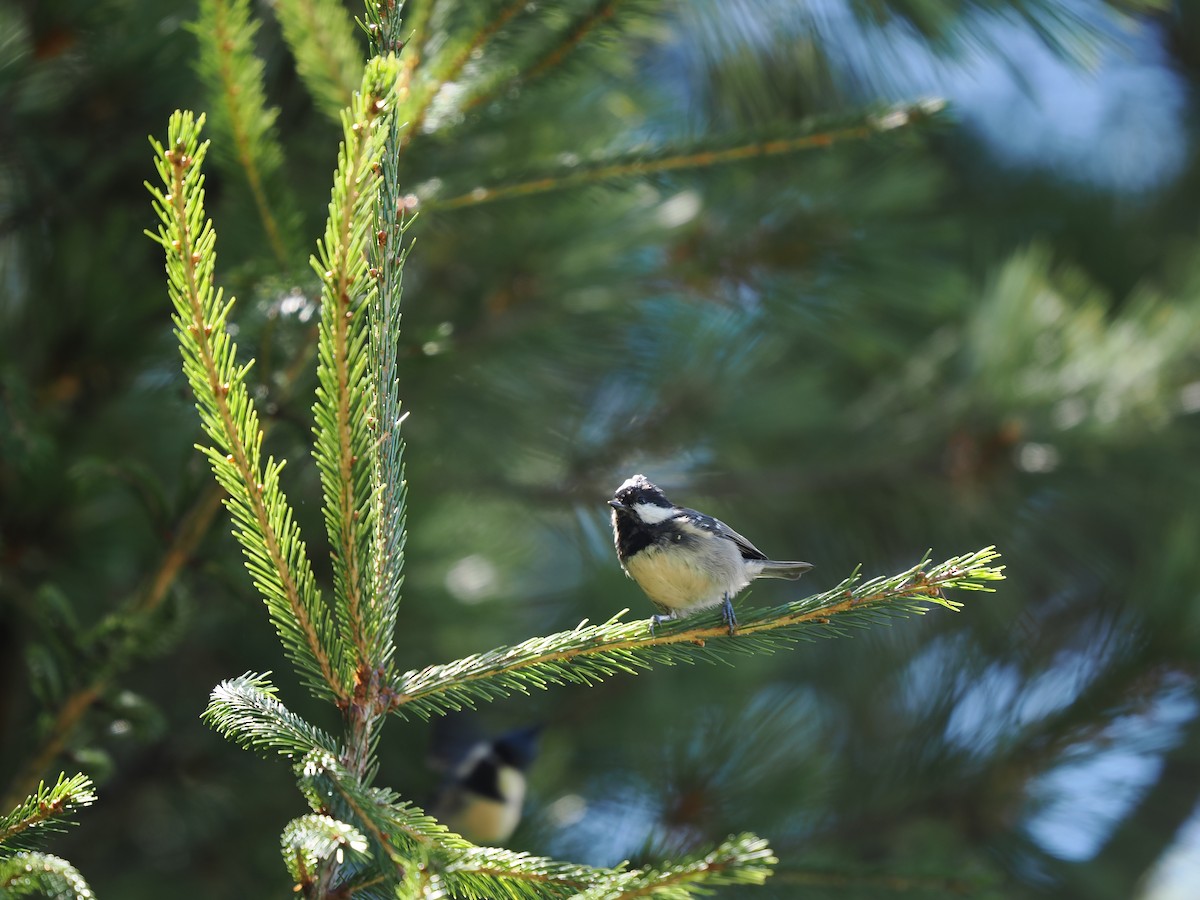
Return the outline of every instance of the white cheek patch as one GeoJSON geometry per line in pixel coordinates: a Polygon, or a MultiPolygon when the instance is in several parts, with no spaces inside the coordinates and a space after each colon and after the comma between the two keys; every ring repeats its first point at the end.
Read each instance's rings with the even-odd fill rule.
{"type": "Polygon", "coordinates": [[[649,525],[659,524],[675,514],[674,508],[669,506],[660,506],[643,502],[632,505],[633,511],[642,522],[649,525]]]}
{"type": "Polygon", "coordinates": [[[465,779],[469,774],[491,751],[487,743],[480,742],[470,748],[469,752],[455,768],[455,775],[460,780],[465,779]]]}
{"type": "Polygon", "coordinates": [[[514,807],[519,813],[524,799],[526,786],[526,779],[523,773],[514,767],[506,765],[501,765],[498,770],[497,777],[499,793],[503,796],[508,804],[514,807]]]}

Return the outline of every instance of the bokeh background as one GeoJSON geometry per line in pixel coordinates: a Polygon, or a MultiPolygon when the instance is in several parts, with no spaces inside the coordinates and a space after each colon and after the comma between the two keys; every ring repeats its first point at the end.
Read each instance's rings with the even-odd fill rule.
{"type": "MultiPolygon", "coordinates": [[[[477,727],[495,732],[536,722],[545,726],[525,820],[511,846],[591,863],[655,860],[748,829],[769,837],[782,863],[759,897],[1031,897],[1184,900],[1200,892],[1200,175],[1195,152],[1200,13],[1195,2],[712,1],[612,4],[612,19],[553,73],[462,111],[446,96],[405,160],[421,212],[406,277],[401,392],[408,410],[409,559],[399,637],[401,665],[414,668],[649,605],[616,566],[603,502],[628,474],[645,471],[677,500],[727,519],[770,554],[817,564],[803,583],[757,586],[743,603],[772,603],[835,584],[858,563],[871,575],[996,544],[1009,570],[996,595],[970,595],[967,607],[727,666],[684,666],[513,699],[482,709],[477,727]],[[582,185],[500,202],[439,209],[438,200],[533,173],[565,173],[598,154],[692,152],[778,134],[851,128],[923,98],[944,98],[946,111],[800,153],[582,185]]],[[[272,670],[286,704],[332,730],[333,712],[310,700],[287,667],[222,517],[207,529],[148,625],[124,618],[209,495],[196,418],[180,374],[145,181],[153,176],[146,134],[163,135],[170,110],[211,103],[195,68],[194,4],[164,0],[4,0],[0,5],[0,774],[14,779],[45,744],[64,701],[93,684],[98,695],[44,773],[89,771],[101,800],[48,849],[73,860],[102,898],[288,895],[277,834],[304,806],[286,766],[236,750],[198,720],[213,685],[248,670],[272,670]]],[[[326,570],[317,476],[308,458],[316,281],[304,261],[321,227],[339,131],[304,91],[266,2],[256,40],[283,143],[291,257],[275,260],[235,166],[209,171],[223,282],[239,296],[238,343],[258,359],[259,399],[318,568],[326,570]]],[[[383,734],[381,782],[424,804],[434,791],[427,724],[394,721],[383,734]]],[[[603,4],[577,3],[518,15],[478,64],[518,51],[538,16],[603,4]]],[[[499,4],[446,11],[446,28],[499,4]]]]}

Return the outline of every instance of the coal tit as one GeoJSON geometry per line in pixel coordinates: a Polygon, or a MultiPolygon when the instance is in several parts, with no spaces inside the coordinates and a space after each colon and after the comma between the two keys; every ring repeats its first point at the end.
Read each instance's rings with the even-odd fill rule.
{"type": "Polygon", "coordinates": [[[433,808],[434,815],[451,829],[476,844],[499,845],[510,837],[521,820],[526,790],[526,771],[536,755],[541,726],[532,726],[507,733],[495,738],[478,739],[460,751],[459,758],[449,763],[448,777],[433,808]]]}
{"type": "Polygon", "coordinates": [[[660,622],[720,605],[731,635],[737,628],[731,599],[757,577],[796,579],[814,567],[807,562],[770,560],[749,541],[719,520],[691,509],[674,506],[657,486],[640,473],[623,482],[610,501],[616,553],[625,572],[640,586],[661,613],[651,619],[651,631],[660,622]]]}

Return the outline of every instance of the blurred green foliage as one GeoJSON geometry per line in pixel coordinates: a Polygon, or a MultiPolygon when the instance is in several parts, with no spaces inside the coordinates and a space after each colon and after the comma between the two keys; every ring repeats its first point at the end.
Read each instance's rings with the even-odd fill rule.
{"type": "MultiPolygon", "coordinates": [[[[482,714],[496,729],[536,721],[546,726],[527,819],[514,846],[600,865],[691,849],[747,828],[770,838],[782,869],[757,896],[1134,897],[1198,810],[1200,602],[1200,347],[1195,165],[1190,162],[1154,193],[1082,186],[1066,171],[1007,167],[971,129],[946,118],[806,152],[441,210],[438,201],[656,146],[707,148],[794,126],[804,116],[861,117],[868,80],[838,64],[836,14],[789,17],[774,3],[667,5],[629,2],[596,38],[537,78],[538,17],[517,17],[467,76],[502,85],[506,60],[526,77],[464,110],[443,93],[404,156],[421,212],[406,276],[401,368],[410,488],[408,562],[397,660],[413,668],[648,605],[615,565],[602,501],[626,475],[643,470],[679,500],[732,521],[768,553],[816,562],[803,590],[828,588],[860,561],[869,575],[995,543],[1009,568],[1000,593],[965,610],[724,667],[684,667],[497,703],[482,714]]],[[[298,808],[290,774],[229,747],[197,718],[221,678],[271,667],[291,709],[327,724],[287,670],[224,522],[207,530],[154,615],[134,630],[119,612],[140,600],[209,485],[191,401],[180,378],[157,248],[140,235],[153,221],[141,182],[151,175],[144,134],[160,134],[172,109],[209,103],[195,68],[194,7],[141,0],[6,2],[0,8],[0,772],[18,773],[44,743],[63,700],[92,685],[97,696],[53,764],[92,775],[100,799],[52,849],[74,862],[101,897],[211,896],[284,890],[275,837],[298,808]]],[[[290,459],[285,485],[312,544],[321,533],[319,480],[306,458],[314,380],[307,354],[319,284],[302,265],[325,213],[338,129],[308,96],[266,7],[256,42],[279,129],[296,243],[279,266],[236,167],[209,179],[224,281],[241,297],[238,342],[255,356],[272,452],[290,459]]],[[[866,22],[904,22],[950,55],[1005,55],[990,5],[851,4],[866,22]]],[[[424,803],[434,788],[421,726],[387,726],[380,780],[424,803]]],[[[1136,8],[1120,23],[1150,33],[1190,89],[1197,83],[1192,3],[1168,20],[1136,8]]],[[[1059,47],[1094,46],[1097,7],[1044,0],[1034,21],[1059,47]]],[[[434,32],[502,6],[435,7],[434,32]]],[[[1132,123],[1116,120],[1092,136],[1096,154],[1132,123]]],[[[781,603],[788,588],[769,584],[745,602],[781,603]]],[[[1160,139],[1190,141],[1194,116],[1160,139]]]]}

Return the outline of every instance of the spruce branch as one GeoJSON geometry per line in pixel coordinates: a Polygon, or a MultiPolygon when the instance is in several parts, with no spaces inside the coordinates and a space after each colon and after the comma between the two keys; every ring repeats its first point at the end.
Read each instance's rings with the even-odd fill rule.
{"type": "Polygon", "coordinates": [[[462,841],[460,846],[452,846],[443,852],[434,869],[444,888],[454,895],[467,895],[480,890],[493,890],[502,887],[509,896],[544,897],[548,892],[552,895],[574,895],[582,891],[598,877],[610,877],[610,871],[571,863],[565,863],[502,848],[471,846],[462,841]]]}
{"type": "MultiPolygon", "coordinates": [[[[111,683],[129,664],[129,657],[122,657],[117,643],[106,643],[97,648],[92,677],[76,687],[60,702],[41,744],[28,755],[26,763],[12,779],[0,804],[0,808],[11,806],[35,788],[38,781],[64,749],[86,714],[105,693],[111,683]]],[[[216,519],[225,493],[219,483],[212,482],[203,488],[169,531],[170,540],[157,565],[135,592],[127,598],[121,615],[132,617],[135,621],[147,618],[158,610],[216,519]]],[[[310,357],[310,352],[316,341],[316,327],[309,332],[303,348],[279,380],[275,392],[278,397],[289,396],[310,357]]],[[[269,433],[273,423],[269,420],[263,423],[264,434],[269,433]]]]}
{"type": "Polygon", "coordinates": [[[95,900],[95,895],[77,869],[64,859],[45,853],[22,851],[8,858],[0,859],[0,896],[11,897],[38,895],[59,900],[95,900]]]}
{"type": "Polygon", "coordinates": [[[643,148],[598,159],[566,169],[559,168],[544,176],[490,187],[481,187],[443,200],[436,197],[421,198],[423,208],[435,211],[453,210],[558,191],[694,169],[705,169],[757,159],[826,149],[838,143],[867,140],[878,135],[927,121],[943,108],[942,101],[930,100],[918,104],[897,106],[844,126],[828,127],[826,122],[805,122],[798,133],[708,149],[643,148]]]}
{"type": "Polygon", "coordinates": [[[0,844],[28,848],[36,844],[41,835],[49,832],[62,831],[68,823],[68,818],[80,809],[92,804],[96,798],[90,778],[83,774],[68,777],[65,773],[60,773],[57,781],[52,785],[41,782],[34,791],[7,814],[0,817],[0,844]]]}
{"type": "Polygon", "coordinates": [[[452,36],[427,63],[416,70],[420,75],[410,102],[405,109],[405,124],[401,132],[401,147],[405,146],[423,127],[431,106],[442,87],[456,81],[469,61],[482,53],[489,40],[518,14],[529,11],[532,7],[526,0],[509,0],[489,16],[472,32],[463,36],[452,36]]]}
{"type": "MultiPolygon", "coordinates": [[[[480,878],[493,878],[493,869],[513,870],[514,879],[539,881],[549,880],[567,870],[578,873],[581,868],[507,851],[476,847],[438,822],[419,808],[401,799],[391,789],[367,787],[332,755],[315,752],[308,755],[297,767],[301,788],[315,812],[352,823],[371,839],[377,855],[381,854],[399,868],[409,859],[431,865],[435,856],[442,856],[438,870],[453,869],[453,862],[463,863],[466,878],[477,873],[480,878]],[[501,858],[509,867],[499,864],[501,858]]],[[[582,880],[572,885],[576,890],[581,886],[582,880]]]]}
{"type": "Polygon", "coordinates": [[[331,119],[339,121],[344,109],[352,104],[355,89],[359,86],[362,70],[362,53],[357,43],[354,24],[345,7],[337,0],[275,0],[274,7],[285,40],[291,50],[296,63],[296,70],[304,81],[318,108],[331,119]]]}
{"type": "MultiPolygon", "coordinates": [[[[92,677],[74,688],[60,703],[40,745],[28,756],[25,764],[11,781],[0,808],[10,806],[34,789],[38,780],[63,750],[86,714],[104,694],[110,684],[128,665],[128,658],[122,658],[117,644],[110,643],[100,646],[92,677]]],[[[154,614],[163,603],[180,574],[191,559],[197,547],[207,534],[221,507],[224,491],[218,483],[210,483],[199,494],[171,530],[171,539],[157,565],[138,590],[127,599],[122,615],[139,620],[154,614]]],[[[290,369],[280,391],[286,393],[299,374],[290,369]]],[[[269,431],[271,423],[265,422],[263,431],[269,431]]]]}
{"type": "Polygon", "coordinates": [[[406,535],[406,488],[403,463],[404,445],[401,429],[404,418],[399,392],[398,338],[400,330],[403,270],[411,244],[403,245],[404,234],[415,219],[405,219],[406,206],[399,173],[400,123],[390,123],[380,171],[379,200],[375,206],[377,239],[371,246],[377,285],[369,309],[370,335],[370,370],[376,378],[373,414],[368,421],[376,435],[372,445],[373,523],[372,547],[374,602],[366,612],[364,624],[370,656],[377,665],[391,667],[395,646],[394,636],[402,586],[406,535]]]}
{"type": "Polygon", "coordinates": [[[264,87],[264,63],[254,52],[253,41],[261,24],[250,15],[250,0],[201,0],[197,21],[189,26],[199,42],[198,72],[208,85],[214,99],[213,127],[222,153],[229,154],[243,172],[274,255],[281,266],[288,266],[289,252],[276,214],[284,197],[268,197],[267,186],[281,168],[284,156],[274,130],[279,108],[268,107],[264,87]]]}
{"type": "Polygon", "coordinates": [[[296,768],[300,786],[314,812],[349,822],[362,830],[375,845],[375,855],[381,854],[400,866],[405,858],[419,858],[427,848],[451,833],[420,809],[399,799],[398,795],[388,789],[367,787],[333,755],[315,751],[308,754],[296,768]]]}
{"type": "Polygon", "coordinates": [[[285,863],[294,881],[299,885],[312,881],[322,860],[336,853],[348,851],[355,856],[361,856],[369,847],[367,840],[359,831],[352,826],[328,816],[306,815],[291,821],[285,828],[281,836],[281,847],[285,863]]]}
{"type": "MultiPolygon", "coordinates": [[[[373,865],[355,876],[398,889],[414,868],[412,862],[421,860],[427,847],[431,845],[441,826],[421,811],[403,802],[389,789],[367,787],[332,755],[313,751],[296,768],[299,786],[314,811],[353,824],[369,837],[373,865]]],[[[338,879],[346,875],[336,857],[326,857],[308,882],[301,882],[298,887],[318,896],[326,895],[338,879]]]]}
{"type": "MultiPolygon", "coordinates": [[[[398,341],[400,332],[403,271],[410,247],[402,241],[414,218],[406,218],[409,200],[404,193],[399,169],[404,127],[397,117],[391,118],[379,170],[379,194],[375,209],[375,240],[370,247],[376,286],[369,309],[370,337],[370,368],[375,378],[375,407],[369,422],[376,435],[372,447],[373,517],[372,555],[375,596],[365,623],[372,659],[385,670],[390,669],[395,651],[395,632],[403,575],[406,534],[406,489],[403,460],[404,444],[400,428],[405,417],[399,395],[398,341]]],[[[373,48],[380,51],[402,44],[402,29],[415,29],[413,42],[427,25],[431,5],[419,6],[414,21],[401,21],[397,11],[368,3],[368,28],[373,48]]],[[[399,94],[407,89],[407,78],[416,57],[409,43],[402,58],[397,90],[399,94]]]]}
{"type": "Polygon", "coordinates": [[[1003,567],[993,565],[1000,555],[991,547],[931,565],[928,556],[908,570],[891,576],[863,580],[857,570],[831,590],[773,608],[742,610],[737,634],[730,636],[718,617],[696,617],[663,626],[652,634],[644,621],[621,621],[624,610],[602,625],[581,624],[571,631],[530,639],[520,644],[405,673],[396,682],[390,702],[400,716],[427,717],[515,693],[565,683],[592,684],[619,672],[634,674],[653,665],[721,659],[726,655],[768,652],[780,646],[845,634],[848,628],[892,618],[923,614],[932,604],[956,611],[962,604],[945,596],[946,590],[991,591],[993,582],[1003,579],[1003,567]]]}
{"type": "MultiPolygon", "coordinates": [[[[10,807],[35,789],[39,781],[65,747],[86,714],[104,694],[115,677],[130,664],[131,656],[125,652],[122,642],[95,642],[87,648],[93,663],[82,683],[78,683],[59,701],[40,742],[11,779],[0,803],[0,808],[10,807]]],[[[123,610],[115,617],[130,632],[143,630],[166,598],[173,583],[206,533],[220,507],[222,490],[214,483],[187,510],[173,530],[172,538],[157,566],[139,589],[126,599],[123,610]]]]}
{"type": "Polygon", "coordinates": [[[713,886],[741,884],[762,884],[772,873],[772,867],[778,862],[766,841],[752,834],[747,833],[731,837],[713,850],[693,856],[661,869],[650,868],[619,873],[606,880],[602,879],[580,895],[588,900],[625,900],[637,897],[654,896],[679,900],[703,893],[713,886]]]}
{"type": "Polygon", "coordinates": [[[332,550],[337,616],[343,643],[354,652],[343,679],[360,683],[379,662],[373,658],[364,620],[366,608],[374,602],[371,561],[373,452],[370,426],[374,409],[374,381],[370,365],[368,312],[372,304],[374,271],[368,271],[375,205],[378,201],[380,161],[395,105],[394,90],[399,67],[394,57],[376,58],[367,66],[360,91],[342,116],[343,132],[325,232],[311,263],[322,282],[322,312],[318,338],[318,385],[314,410],[314,456],[323,486],[325,520],[332,550]]]}
{"type": "Polygon", "coordinates": [[[317,813],[351,825],[369,837],[377,860],[381,855],[389,860],[392,870],[370,870],[371,877],[399,885],[410,866],[420,867],[428,894],[440,896],[498,896],[529,899],[583,895],[615,900],[619,898],[655,895],[680,899],[714,884],[761,884],[776,861],[766,842],[750,834],[733,837],[713,850],[662,869],[605,869],[560,862],[519,852],[472,845],[390,791],[366,787],[329,754],[312,753],[298,767],[302,788],[317,813]]]}
{"type": "Polygon", "coordinates": [[[203,428],[213,445],[199,448],[208,458],[218,482],[228,494],[226,501],[250,571],[288,655],[315,694],[345,701],[348,689],[339,676],[344,652],[332,627],[329,609],[319,593],[300,533],[278,479],[284,463],[260,458],[263,432],[246,383],[249,364],[239,365],[227,323],[234,301],[214,287],[215,231],[205,213],[202,163],[209,144],[198,141],[203,119],[178,111],[170,118],[167,147],[152,139],[162,188],[146,184],[161,222],[157,233],[146,233],[165,249],[169,291],[175,310],[173,318],[184,359],[183,368],[194,393],[203,428]]]}
{"type": "Polygon", "coordinates": [[[598,33],[607,27],[616,27],[621,21],[617,15],[617,9],[626,0],[592,0],[590,6],[580,10],[556,28],[548,45],[519,71],[503,79],[497,79],[490,88],[477,91],[464,101],[463,109],[468,110],[476,108],[493,100],[501,90],[510,91],[515,88],[523,87],[557,69],[585,42],[594,41],[598,33]]]}
{"type": "Polygon", "coordinates": [[[606,23],[613,21],[616,10],[623,0],[593,0],[591,8],[578,13],[570,27],[562,31],[559,42],[540,57],[529,69],[521,81],[526,82],[539,77],[562,63],[564,59],[586,39],[606,23]]]}
{"type": "Polygon", "coordinates": [[[225,681],[214,688],[201,719],[223,736],[246,749],[275,751],[286,758],[302,757],[314,751],[336,754],[339,750],[336,739],[289,710],[276,698],[277,690],[267,679],[267,674],[248,673],[225,681]]]}
{"type": "Polygon", "coordinates": [[[12,780],[0,808],[12,806],[20,802],[24,796],[37,788],[39,780],[65,746],[68,740],[84,715],[104,692],[109,680],[106,671],[102,671],[70,693],[59,707],[41,745],[28,759],[26,763],[12,780]]]}

